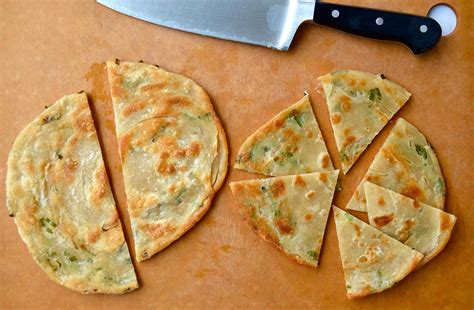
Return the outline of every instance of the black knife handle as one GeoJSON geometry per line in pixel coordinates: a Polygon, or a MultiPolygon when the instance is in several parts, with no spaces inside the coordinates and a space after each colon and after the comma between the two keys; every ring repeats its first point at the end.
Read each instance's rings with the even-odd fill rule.
{"type": "Polygon", "coordinates": [[[326,3],[316,1],[313,19],[315,23],[338,29],[353,34],[370,38],[401,42],[410,48],[414,54],[420,54],[427,51],[436,45],[441,36],[441,26],[432,18],[401,13],[379,10],[326,3]]]}

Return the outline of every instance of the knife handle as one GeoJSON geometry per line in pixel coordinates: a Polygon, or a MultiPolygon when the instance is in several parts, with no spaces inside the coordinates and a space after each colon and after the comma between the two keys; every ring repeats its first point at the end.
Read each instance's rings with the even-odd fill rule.
{"type": "Polygon", "coordinates": [[[316,1],[313,19],[315,23],[327,26],[360,36],[377,39],[401,42],[410,48],[414,54],[420,54],[426,52],[436,45],[441,36],[441,26],[432,18],[401,13],[357,7],[327,3],[316,1]]]}

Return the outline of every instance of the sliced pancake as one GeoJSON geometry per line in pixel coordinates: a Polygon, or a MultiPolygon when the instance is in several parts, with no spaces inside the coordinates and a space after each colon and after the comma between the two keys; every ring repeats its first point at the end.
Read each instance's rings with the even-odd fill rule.
{"type": "Polygon", "coordinates": [[[142,63],[120,62],[108,61],[107,65],[123,171],[124,181],[136,252],[137,261],[145,260],[166,247],[197,223],[208,210],[214,194],[220,187],[227,171],[227,146],[224,132],[208,96],[200,86],[190,79],[180,75],[168,72],[155,66],[142,63]]]}
{"type": "Polygon", "coordinates": [[[401,86],[387,79],[382,75],[350,70],[339,70],[318,78],[322,86],[329,110],[333,130],[344,174],[349,170],[362,153],[398,110],[404,105],[411,95],[408,91],[401,86]]]}
{"type": "Polygon", "coordinates": [[[392,287],[415,269],[422,259],[423,255],[391,237],[342,210],[334,206],[334,214],[341,258],[346,285],[347,297],[350,299],[367,296],[368,295],[381,292],[392,287]]]}
{"type": "Polygon", "coordinates": [[[317,267],[326,224],[334,193],[338,175],[338,171],[332,171],[243,181],[229,183],[240,213],[248,224],[253,227],[264,240],[273,244],[291,258],[301,264],[313,267],[317,267]]]}
{"type": "Polygon", "coordinates": [[[365,180],[414,199],[419,202],[435,207],[443,210],[446,192],[444,180],[437,157],[433,149],[426,139],[418,130],[418,129],[403,119],[399,118],[388,137],[380,149],[347,206],[348,209],[362,211],[366,212],[366,198],[363,186],[365,180]]]}
{"type": "Polygon", "coordinates": [[[63,97],[44,111],[23,130],[16,139],[8,158],[7,189],[7,207],[16,224],[21,237],[26,244],[30,253],[41,268],[52,280],[71,289],[84,293],[101,293],[120,294],[139,288],[109,185],[96,132],[85,92],[63,97]]]}
{"type": "Polygon", "coordinates": [[[440,253],[449,240],[456,221],[455,216],[438,209],[422,203],[369,182],[365,182],[364,187],[366,195],[368,216],[370,224],[380,230],[425,255],[419,266],[423,265],[440,253]]]}
{"type": "Polygon", "coordinates": [[[238,153],[234,168],[272,176],[277,176],[333,170],[332,163],[322,136],[314,115],[308,95],[305,95],[302,99],[286,109],[282,111],[260,128],[247,139],[241,147],[238,153]]]}

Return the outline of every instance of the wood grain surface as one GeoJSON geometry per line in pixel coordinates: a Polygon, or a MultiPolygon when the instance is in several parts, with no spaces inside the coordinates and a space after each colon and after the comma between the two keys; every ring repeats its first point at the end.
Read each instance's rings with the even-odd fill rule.
{"type": "MultiPolygon", "coordinates": [[[[288,53],[190,34],[157,26],[119,14],[91,1],[0,0],[0,57],[1,61],[0,88],[0,240],[0,308],[77,309],[106,308],[243,308],[402,309],[472,309],[474,305],[474,238],[474,178],[473,169],[474,139],[473,118],[474,96],[474,0],[447,0],[456,10],[459,19],[456,32],[442,39],[436,48],[427,54],[415,56],[403,45],[360,38],[322,27],[306,24],[300,28],[288,53]],[[5,206],[6,160],[12,143],[19,132],[48,104],[66,94],[86,90],[90,95],[91,105],[105,156],[106,165],[129,244],[131,240],[130,227],[115,137],[112,109],[102,62],[114,58],[158,64],[165,69],[184,74],[198,82],[209,94],[227,133],[232,163],[241,144],[252,132],[278,112],[300,98],[306,89],[310,94],[313,106],[336,167],[340,166],[324,100],[317,92],[317,77],[335,69],[354,69],[382,73],[410,90],[414,95],[398,114],[417,126],[435,148],[445,177],[448,193],[446,210],[456,215],[458,220],[451,240],[443,252],[426,266],[409,276],[393,289],[356,301],[347,301],[334,223],[331,212],[318,270],[314,270],[294,263],[262,240],[240,219],[227,182],[256,176],[231,169],[209,212],[198,225],[164,251],[142,263],[135,263],[141,287],[135,292],[121,296],[89,296],[75,293],[50,281],[29,255],[5,206]]],[[[343,208],[393,125],[392,121],[374,141],[342,182],[343,190],[335,195],[335,204],[343,208]]],[[[338,0],[337,2],[397,10],[424,15],[437,0],[338,0]]],[[[366,221],[364,213],[352,213],[366,221]]]]}

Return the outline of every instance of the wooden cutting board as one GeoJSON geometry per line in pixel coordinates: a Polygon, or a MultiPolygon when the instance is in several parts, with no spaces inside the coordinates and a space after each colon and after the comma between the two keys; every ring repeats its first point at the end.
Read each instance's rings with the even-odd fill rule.
{"type": "MultiPolygon", "coordinates": [[[[210,211],[199,224],[167,249],[145,262],[136,264],[141,289],[123,296],[88,296],[73,292],[50,281],[31,258],[4,206],[0,207],[0,267],[0,308],[128,308],[132,307],[169,308],[193,307],[226,308],[296,308],[305,307],[358,309],[363,308],[403,309],[416,308],[472,309],[474,305],[474,241],[474,176],[473,172],[474,134],[473,124],[474,54],[474,2],[467,0],[446,0],[458,13],[458,26],[453,34],[443,38],[437,47],[426,55],[414,56],[402,45],[359,38],[319,26],[302,25],[288,53],[185,33],[157,26],[119,14],[91,1],[23,1],[5,0],[0,2],[0,58],[2,62],[0,77],[0,123],[2,127],[0,138],[0,201],[5,205],[6,160],[12,143],[19,131],[47,105],[64,95],[84,89],[91,95],[91,103],[113,189],[129,243],[131,236],[114,130],[113,114],[101,63],[114,58],[158,64],[168,70],[184,74],[195,80],[207,90],[227,132],[231,164],[235,159],[238,149],[248,135],[279,111],[299,99],[306,89],[310,94],[316,115],[336,166],[340,167],[324,101],[316,91],[317,77],[335,69],[347,68],[382,73],[410,90],[414,95],[397,116],[406,118],[423,132],[437,151],[448,189],[446,210],[459,218],[453,236],[445,249],[436,259],[388,291],[357,301],[347,301],[333,218],[330,216],[319,268],[315,270],[294,263],[262,240],[239,218],[227,183],[231,181],[251,178],[255,176],[230,168],[223,187],[217,195],[210,211]]],[[[335,204],[343,208],[393,125],[392,121],[375,140],[343,181],[343,191],[336,194],[335,204]]],[[[338,2],[425,14],[437,0],[400,1],[378,0],[339,0],[338,2]]],[[[364,213],[353,213],[365,220],[364,213]]]]}

